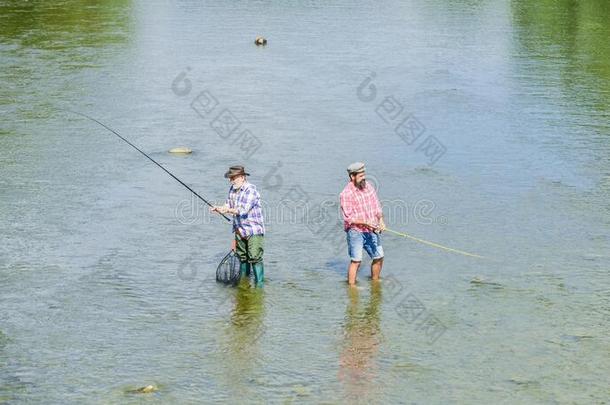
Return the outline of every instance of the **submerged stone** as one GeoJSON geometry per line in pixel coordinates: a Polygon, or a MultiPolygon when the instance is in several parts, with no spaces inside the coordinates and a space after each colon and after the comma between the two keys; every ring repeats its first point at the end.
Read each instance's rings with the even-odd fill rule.
{"type": "Polygon", "coordinates": [[[499,283],[487,280],[486,279],[481,277],[475,276],[470,282],[470,284],[479,285],[487,285],[499,287],[503,286],[499,283]]]}
{"type": "Polygon", "coordinates": [[[153,385],[148,385],[146,386],[131,390],[127,391],[130,393],[134,393],[143,394],[156,392],[159,389],[153,385]]]}
{"type": "Polygon", "coordinates": [[[188,154],[192,153],[192,149],[191,149],[187,147],[177,147],[169,150],[169,153],[176,154],[188,154]]]}

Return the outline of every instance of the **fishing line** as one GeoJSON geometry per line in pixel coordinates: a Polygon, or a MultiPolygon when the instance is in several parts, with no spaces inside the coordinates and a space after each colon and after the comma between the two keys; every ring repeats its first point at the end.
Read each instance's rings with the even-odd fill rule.
{"type": "Polygon", "coordinates": [[[412,236],[405,233],[398,232],[387,228],[385,228],[385,231],[407,238],[411,239],[424,244],[438,248],[448,251],[460,254],[471,257],[479,258],[483,258],[483,256],[478,255],[455,249],[448,247],[429,241],[412,236]]]}
{"type": "MultiPolygon", "coordinates": [[[[114,134],[143,155],[168,174],[195,195],[206,204],[211,207],[214,207],[211,203],[196,192],[177,177],[152,158],[121,135],[116,131],[111,128],[98,120],[87,115],[86,114],[71,110],[64,110],[81,116],[86,118],[100,125],[114,134]]],[[[219,214],[228,221],[231,222],[231,219],[223,214],[219,213],[219,214]]]]}

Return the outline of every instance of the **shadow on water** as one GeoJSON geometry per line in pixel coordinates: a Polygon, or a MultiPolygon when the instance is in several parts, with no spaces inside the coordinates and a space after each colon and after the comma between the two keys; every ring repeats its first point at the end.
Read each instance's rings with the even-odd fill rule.
{"type": "MultiPolygon", "coordinates": [[[[572,0],[552,0],[530,1],[512,0],[511,5],[512,17],[521,68],[519,72],[526,94],[536,94],[536,109],[542,111],[549,110],[549,106],[558,105],[562,112],[558,114],[537,113],[554,128],[568,127],[566,132],[552,133],[551,140],[543,146],[562,156],[562,160],[568,158],[571,150],[577,149],[579,158],[584,159],[589,174],[600,179],[588,199],[576,198],[572,203],[580,209],[593,203],[592,209],[599,212],[608,206],[604,203],[610,195],[610,158],[610,140],[607,135],[610,131],[610,48],[607,44],[610,37],[610,2],[603,0],[594,0],[583,2],[572,0]]],[[[607,217],[600,216],[600,220],[607,221],[607,217]]]]}
{"type": "Polygon", "coordinates": [[[572,0],[543,0],[534,2],[513,0],[511,4],[512,12],[518,43],[534,63],[528,69],[534,69],[537,79],[550,86],[555,85],[553,79],[559,76],[562,93],[570,100],[578,100],[579,103],[596,111],[604,121],[599,123],[607,128],[610,102],[610,48],[607,44],[610,33],[610,3],[604,0],[594,0],[586,2],[580,2],[572,0]],[[554,61],[559,63],[547,63],[554,61]]]}
{"type": "Polygon", "coordinates": [[[381,341],[380,316],[380,308],[382,300],[381,282],[371,282],[370,295],[367,303],[363,307],[360,302],[360,292],[358,288],[348,287],[348,301],[343,328],[343,346],[340,357],[340,363],[339,378],[343,385],[345,392],[345,398],[349,401],[366,402],[375,397],[375,388],[377,384],[378,367],[375,361],[381,341]]]}
{"type": "Polygon", "coordinates": [[[347,269],[349,264],[349,260],[347,259],[334,258],[330,260],[328,260],[325,264],[325,268],[329,269],[333,272],[344,277],[346,276],[347,269]]]}
{"type": "Polygon", "coordinates": [[[72,75],[77,74],[88,68],[98,68],[112,62],[110,56],[115,52],[111,48],[128,43],[129,38],[133,37],[132,4],[130,0],[109,0],[98,2],[90,2],[82,0],[46,1],[33,0],[29,1],[0,1],[0,82],[4,93],[0,100],[0,107],[6,107],[8,133],[32,132],[31,128],[11,129],[22,120],[48,119],[57,113],[53,107],[59,100],[79,98],[82,90],[72,75]]]}
{"type": "Polygon", "coordinates": [[[6,1],[0,3],[0,37],[4,43],[18,42],[22,47],[58,50],[82,46],[100,47],[108,44],[126,41],[129,34],[129,24],[131,4],[130,0],[109,0],[98,2],[92,2],[83,0],[47,1],[32,0],[24,2],[6,1]]]}

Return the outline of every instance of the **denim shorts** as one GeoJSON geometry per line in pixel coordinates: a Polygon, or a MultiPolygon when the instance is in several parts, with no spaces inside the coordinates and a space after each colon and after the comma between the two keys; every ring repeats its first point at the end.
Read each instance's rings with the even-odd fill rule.
{"type": "Polygon", "coordinates": [[[347,236],[348,251],[351,261],[359,262],[362,261],[362,249],[364,248],[368,254],[372,259],[378,259],[384,256],[383,248],[382,248],[380,235],[373,232],[360,232],[353,229],[349,229],[346,234],[347,236]]]}

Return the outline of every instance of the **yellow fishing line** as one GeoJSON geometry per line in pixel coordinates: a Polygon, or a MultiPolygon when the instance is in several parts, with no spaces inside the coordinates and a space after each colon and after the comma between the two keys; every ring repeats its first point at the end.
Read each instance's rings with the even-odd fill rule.
{"type": "Polygon", "coordinates": [[[414,240],[421,243],[425,244],[442,249],[448,251],[460,254],[471,257],[479,258],[483,258],[483,256],[478,255],[470,253],[456,249],[451,248],[429,241],[425,240],[403,233],[399,232],[386,228],[385,231],[404,237],[414,240]]]}

